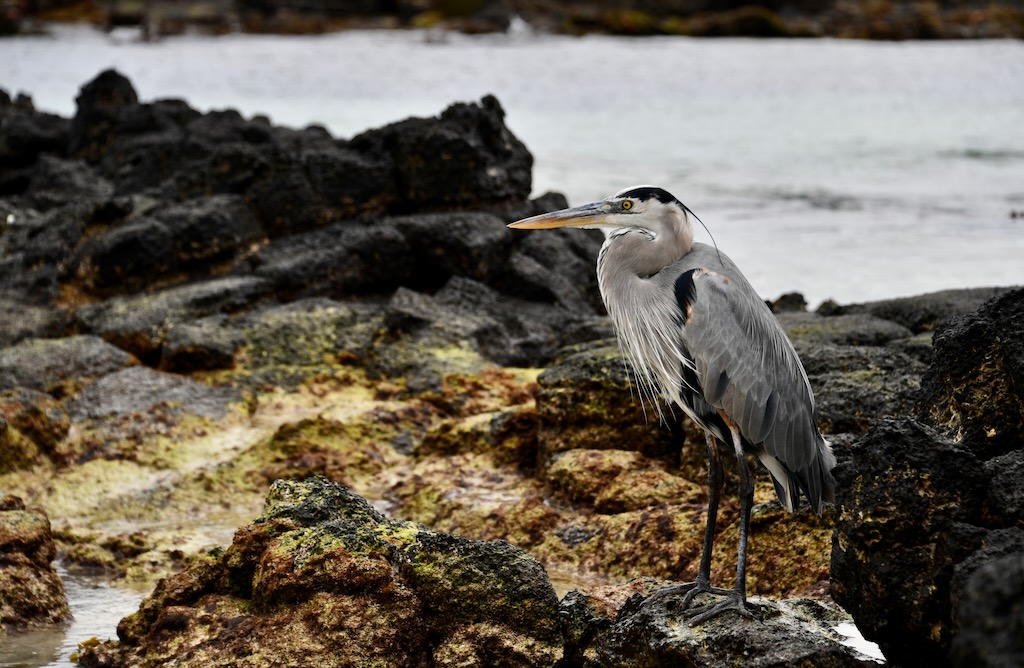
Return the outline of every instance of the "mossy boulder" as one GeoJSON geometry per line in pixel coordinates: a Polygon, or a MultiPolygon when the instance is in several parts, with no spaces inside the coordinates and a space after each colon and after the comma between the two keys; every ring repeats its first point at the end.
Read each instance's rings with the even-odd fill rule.
{"type": "Polygon", "coordinates": [[[271,487],[262,516],[237,532],[229,550],[214,553],[162,582],[136,613],[123,620],[118,630],[121,643],[107,643],[85,650],[80,666],[155,666],[172,660],[178,666],[234,666],[244,656],[250,666],[304,665],[383,666],[456,665],[469,656],[489,665],[553,665],[562,657],[557,597],[542,567],[532,557],[506,543],[472,541],[427,530],[421,526],[388,519],[343,486],[319,477],[300,481],[278,481],[271,487]]]}
{"type": "Polygon", "coordinates": [[[660,422],[659,406],[642,403],[617,345],[612,341],[605,340],[584,345],[547,368],[538,378],[537,410],[540,422],[538,434],[540,459],[542,463],[555,454],[576,448],[591,449],[629,449],[654,457],[674,455],[682,446],[682,429],[670,416],[666,419],[668,427],[660,422]]]}
{"type": "Polygon", "coordinates": [[[71,616],[62,582],[51,564],[56,555],[56,548],[51,535],[50,523],[46,514],[38,510],[26,509],[21,499],[11,496],[0,497],[0,637],[8,632],[63,622],[71,616]]]}

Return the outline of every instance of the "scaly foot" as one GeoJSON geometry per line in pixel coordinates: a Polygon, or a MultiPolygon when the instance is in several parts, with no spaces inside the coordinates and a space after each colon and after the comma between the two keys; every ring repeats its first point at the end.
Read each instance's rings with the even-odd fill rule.
{"type": "Polygon", "coordinates": [[[698,577],[696,582],[685,583],[663,587],[644,600],[640,607],[646,607],[664,602],[666,609],[671,612],[680,609],[683,617],[687,618],[690,626],[696,626],[725,612],[734,611],[748,618],[754,618],[748,609],[743,594],[733,589],[725,589],[711,586],[709,582],[698,577]],[[705,593],[724,598],[719,600],[691,607],[696,597],[705,593]],[[677,605],[664,599],[683,595],[682,601],[677,605]]]}
{"type": "Polygon", "coordinates": [[[725,597],[718,601],[704,604],[691,608],[687,605],[683,615],[689,618],[688,623],[691,627],[697,626],[725,612],[734,611],[747,618],[755,618],[747,607],[745,597],[739,592],[735,590],[724,590],[716,588],[709,588],[709,592],[725,597]]]}

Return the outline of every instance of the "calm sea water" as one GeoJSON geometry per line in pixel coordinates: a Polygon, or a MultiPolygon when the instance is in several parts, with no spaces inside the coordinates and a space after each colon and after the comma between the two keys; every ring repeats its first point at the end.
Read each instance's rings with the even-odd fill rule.
{"type": "Polygon", "coordinates": [[[343,137],[412,115],[433,116],[450,103],[496,93],[508,113],[507,123],[536,156],[535,191],[559,190],[576,203],[598,199],[629,185],[648,182],[668,188],[695,211],[766,298],[797,289],[814,305],[828,297],[844,303],[958,287],[1024,284],[1024,41],[889,43],[830,40],[773,40],[538,36],[521,29],[511,34],[473,37],[420,32],[352,32],[313,37],[249,36],[186,36],[142,44],[134,33],[107,34],[80,27],[58,27],[51,36],[0,40],[0,88],[30,93],[40,109],[72,115],[78,88],[105,67],[115,67],[131,79],[143,100],[179,96],[201,110],[233,107],[246,115],[267,114],[276,123],[294,126],[321,124],[343,137]]]}

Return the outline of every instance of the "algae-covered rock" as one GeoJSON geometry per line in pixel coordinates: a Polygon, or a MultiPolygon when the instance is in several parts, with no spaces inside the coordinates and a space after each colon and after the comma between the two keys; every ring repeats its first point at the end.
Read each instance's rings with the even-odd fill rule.
{"type": "Polygon", "coordinates": [[[407,390],[414,393],[439,389],[447,374],[475,374],[495,365],[481,353],[477,339],[499,326],[489,317],[455,312],[438,305],[431,297],[403,288],[395,292],[386,309],[382,329],[375,337],[366,368],[370,378],[386,378],[403,381],[407,390]]]}
{"type": "Polygon", "coordinates": [[[466,657],[476,657],[491,665],[526,666],[553,665],[562,657],[557,597],[541,566],[529,555],[503,542],[479,542],[433,532],[417,525],[388,519],[343,486],[319,477],[302,481],[278,481],[271,487],[263,514],[251,524],[238,530],[232,545],[162,582],[136,613],[122,621],[118,631],[121,641],[85,649],[79,662],[84,666],[129,666],[162,665],[171,660],[177,666],[229,666],[244,659],[249,666],[305,665],[384,666],[457,665],[466,657]]]}
{"type": "MultiPolygon", "coordinates": [[[[21,387],[0,392],[0,420],[4,421],[4,427],[9,426],[11,430],[17,430],[21,436],[32,441],[39,451],[51,456],[56,454],[59,444],[67,435],[70,428],[70,420],[62,406],[50,395],[21,387]]],[[[15,457],[5,455],[5,463],[9,464],[15,457]]],[[[0,470],[5,466],[0,464],[0,470]]]]}
{"type": "Polygon", "coordinates": [[[674,420],[668,420],[671,429],[660,423],[659,406],[642,404],[617,346],[612,341],[590,343],[549,367],[538,378],[539,389],[537,403],[540,426],[538,434],[541,462],[557,453],[575,448],[594,449],[630,449],[655,457],[675,454],[682,444],[681,431],[674,420]]]}
{"type": "Polygon", "coordinates": [[[39,510],[26,510],[22,501],[16,497],[0,497],[0,637],[9,631],[62,622],[69,618],[70,614],[62,582],[51,564],[56,555],[56,549],[52,539],[48,517],[39,510]]]}
{"type": "Polygon", "coordinates": [[[702,486],[671,474],[655,462],[634,451],[613,450],[591,450],[578,448],[555,455],[548,465],[545,476],[555,498],[593,508],[595,512],[608,514],[640,509],[664,503],[677,503],[682,500],[699,498],[705,493],[702,486]]]}
{"type": "Polygon", "coordinates": [[[256,381],[292,387],[311,375],[334,369],[341,365],[365,363],[375,333],[380,327],[382,309],[372,304],[347,304],[324,298],[310,298],[261,309],[247,315],[234,324],[245,338],[239,353],[241,366],[245,375],[256,381]]]}

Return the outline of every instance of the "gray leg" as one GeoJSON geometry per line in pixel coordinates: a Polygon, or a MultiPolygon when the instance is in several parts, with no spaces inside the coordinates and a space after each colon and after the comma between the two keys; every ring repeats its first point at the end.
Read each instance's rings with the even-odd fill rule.
{"type": "MultiPolygon", "coordinates": [[[[734,610],[747,617],[752,616],[746,607],[745,582],[747,545],[749,530],[750,515],[753,503],[754,486],[752,473],[743,453],[741,438],[737,430],[733,428],[732,433],[740,477],[739,493],[741,506],[741,516],[735,589],[725,590],[709,587],[707,591],[724,596],[724,599],[712,604],[708,604],[687,610],[685,614],[691,617],[688,624],[696,626],[726,611],[734,610]]],[[[691,598],[693,591],[686,598],[691,598]]],[[[704,564],[704,559],[702,559],[702,569],[704,564]]]]}
{"type": "MultiPolygon", "coordinates": [[[[706,443],[709,460],[708,482],[709,500],[701,560],[696,581],[667,586],[657,591],[644,601],[643,606],[652,605],[672,595],[685,594],[681,607],[685,609],[689,607],[696,596],[703,593],[709,593],[719,595],[731,595],[733,590],[712,587],[710,583],[710,574],[718,510],[724,474],[719,456],[717,440],[710,433],[706,433],[706,443]]],[[[700,606],[700,610],[706,606],[700,606]]]]}

